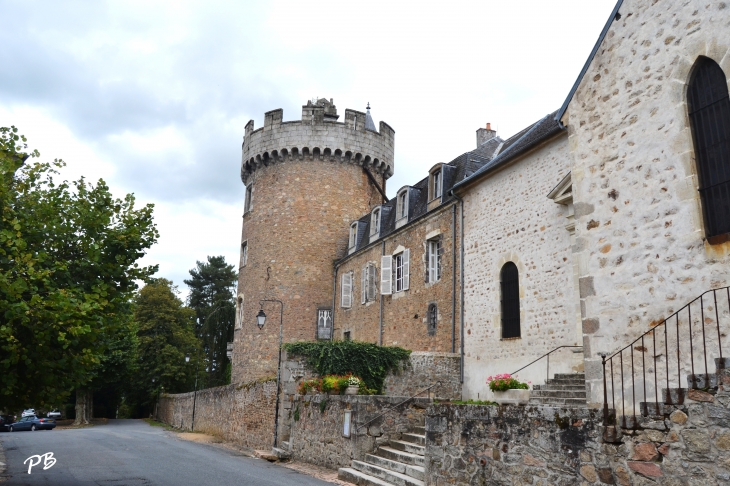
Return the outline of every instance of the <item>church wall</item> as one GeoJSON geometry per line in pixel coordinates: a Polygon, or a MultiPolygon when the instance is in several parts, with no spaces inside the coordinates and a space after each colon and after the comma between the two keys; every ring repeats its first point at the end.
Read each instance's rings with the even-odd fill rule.
{"type": "MultiPolygon", "coordinates": [[[[492,397],[485,380],[490,375],[511,373],[543,354],[559,346],[580,344],[576,315],[570,232],[566,229],[568,209],[546,197],[571,169],[567,135],[559,135],[520,159],[466,190],[464,195],[465,233],[465,373],[464,398],[487,399],[492,397]],[[521,338],[501,341],[500,270],[507,261],[515,262],[519,270],[521,338]]],[[[582,356],[569,350],[551,357],[550,374],[577,371],[582,367],[582,356]]],[[[546,369],[542,361],[517,374],[521,380],[538,384],[544,382],[546,369]]]]}
{"type": "MultiPolygon", "coordinates": [[[[358,252],[338,266],[337,287],[337,299],[335,311],[334,333],[335,339],[342,339],[345,332],[350,332],[350,339],[378,343],[380,300],[383,299],[383,335],[382,344],[388,346],[398,346],[415,351],[427,351],[448,352],[452,351],[452,294],[453,261],[452,203],[425,216],[421,219],[384,238],[373,245],[358,252]],[[410,250],[410,289],[391,295],[380,296],[381,254],[392,255],[400,246],[410,250]],[[438,234],[442,234],[442,278],[434,283],[425,283],[426,265],[426,241],[438,234]],[[369,262],[373,262],[377,269],[377,292],[375,301],[361,304],[361,269],[369,262]],[[342,308],[342,274],[351,271],[353,276],[352,308],[342,308]],[[437,327],[434,335],[428,335],[427,312],[430,303],[436,303],[438,311],[437,327]]],[[[459,350],[459,281],[458,277],[459,255],[458,235],[456,245],[456,330],[454,349],[459,350]]],[[[458,205],[456,211],[456,234],[459,232],[458,205]]]]}
{"type": "MultiPolygon", "coordinates": [[[[693,63],[702,55],[714,59],[730,79],[730,38],[727,34],[730,23],[730,6],[723,2],[625,0],[620,10],[621,19],[614,21],[562,120],[569,128],[573,167],[572,171],[576,224],[576,251],[580,282],[587,379],[591,395],[588,402],[602,403],[601,366],[600,352],[614,353],[706,290],[730,284],[730,243],[712,245],[705,241],[693,149],[685,95],[693,63]]],[[[657,367],[663,367],[665,357],[659,352],[657,367]]],[[[688,373],[687,366],[682,366],[682,374],[688,373]]]]}

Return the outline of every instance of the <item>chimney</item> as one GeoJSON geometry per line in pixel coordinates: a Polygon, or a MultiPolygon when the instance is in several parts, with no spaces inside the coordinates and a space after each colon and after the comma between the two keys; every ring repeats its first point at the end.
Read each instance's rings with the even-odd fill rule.
{"type": "Polygon", "coordinates": [[[482,144],[496,136],[496,130],[491,130],[491,123],[486,123],[486,128],[481,128],[476,131],[477,141],[477,148],[479,148],[482,144]]]}

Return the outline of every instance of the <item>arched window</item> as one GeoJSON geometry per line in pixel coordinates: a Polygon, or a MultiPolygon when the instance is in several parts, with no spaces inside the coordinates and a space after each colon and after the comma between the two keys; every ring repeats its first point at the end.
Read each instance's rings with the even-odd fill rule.
{"type": "Polygon", "coordinates": [[[520,329],[520,313],[519,290],[519,279],[517,266],[512,262],[507,262],[502,268],[500,275],[501,289],[501,307],[502,329],[502,338],[515,338],[521,336],[520,329]]]}
{"type": "Polygon", "coordinates": [[[428,305],[427,323],[427,327],[428,335],[432,336],[436,334],[438,314],[437,304],[433,303],[428,305]]]}
{"type": "Polygon", "coordinates": [[[688,88],[687,97],[690,121],[695,149],[699,179],[700,191],[707,237],[730,233],[730,102],[725,74],[716,62],[706,57],[700,57],[695,65],[688,88]]]}

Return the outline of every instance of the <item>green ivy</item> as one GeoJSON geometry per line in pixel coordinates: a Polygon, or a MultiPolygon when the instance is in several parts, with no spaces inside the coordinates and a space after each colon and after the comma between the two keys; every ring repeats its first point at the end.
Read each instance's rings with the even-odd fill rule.
{"type": "Polygon", "coordinates": [[[398,347],[379,346],[375,344],[355,341],[321,341],[317,342],[306,342],[286,343],[283,347],[291,355],[299,355],[305,357],[308,365],[314,369],[320,376],[329,375],[343,375],[352,374],[359,377],[371,388],[375,389],[378,394],[382,394],[384,381],[389,372],[397,370],[400,363],[409,359],[411,351],[398,347]]]}

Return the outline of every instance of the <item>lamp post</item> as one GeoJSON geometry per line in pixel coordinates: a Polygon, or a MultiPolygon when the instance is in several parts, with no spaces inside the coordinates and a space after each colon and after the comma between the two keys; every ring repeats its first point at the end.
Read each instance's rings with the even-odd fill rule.
{"type": "MultiPolygon", "coordinates": [[[[200,354],[200,348],[198,348],[197,358],[196,365],[196,375],[194,393],[194,400],[192,413],[191,424],[191,432],[194,431],[194,422],[196,405],[197,391],[199,368],[200,360],[199,362],[200,354]]],[[[185,360],[187,364],[190,360],[190,356],[186,354],[185,360]]]]}
{"type": "Polygon", "coordinates": [[[280,390],[281,368],[282,349],[283,339],[283,312],[284,304],[282,301],[275,299],[264,299],[259,302],[260,306],[260,309],[256,317],[258,327],[261,331],[265,325],[266,315],[263,310],[263,302],[276,302],[280,304],[280,323],[279,346],[277,373],[277,392],[276,397],[275,420],[274,443],[274,447],[278,447],[278,421],[280,401],[280,390]]]}

